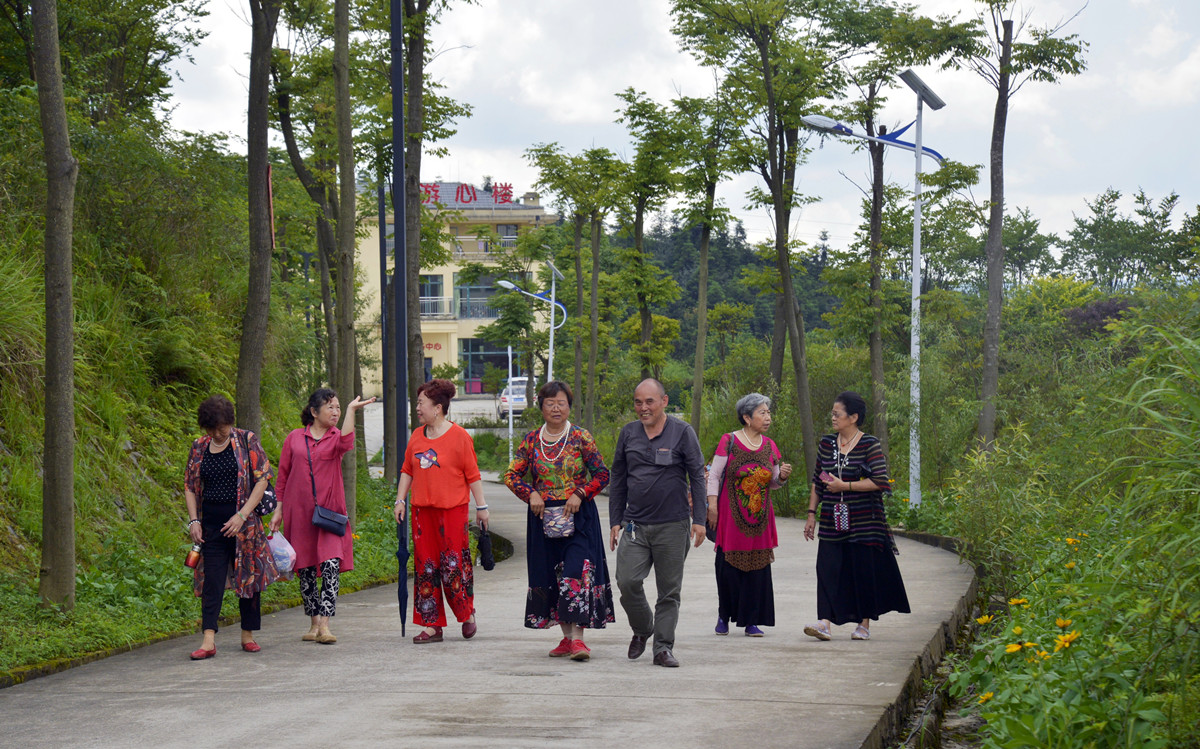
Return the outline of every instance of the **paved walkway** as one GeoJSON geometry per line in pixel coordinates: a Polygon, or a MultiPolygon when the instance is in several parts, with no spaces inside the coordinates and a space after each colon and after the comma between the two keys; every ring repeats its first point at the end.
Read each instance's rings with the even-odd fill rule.
{"type": "Polygon", "coordinates": [[[400,635],[395,585],[343,596],[332,628],[341,640],[331,647],[299,641],[308,621],[299,608],[264,617],[260,654],[241,653],[236,626],[218,633],[218,657],[201,663],[187,660],[198,635],[160,643],[0,691],[0,745],[19,747],[270,747],[281,746],[512,747],[853,747],[877,745],[872,735],[881,717],[889,714],[931,640],[937,641],[971,583],[972,571],[947,552],[900,538],[900,562],[914,614],[885,616],[873,626],[871,642],[851,641],[851,626],[838,628],[831,643],[804,637],[801,626],[814,617],[816,542],[803,541],[801,520],[779,520],[780,546],[773,569],[778,625],[762,639],[713,635],[716,607],[711,543],[691,551],[687,563],[675,653],[682,665],[677,670],[652,666],[649,651],[635,662],[625,658],[630,633],[618,603],[616,624],[587,635],[593,660],[582,664],[546,657],[561,635],[525,629],[524,506],[500,485],[486,485],[495,529],[515,542],[516,555],[490,572],[475,569],[479,633],[472,641],[461,640],[457,627],[448,628],[446,643],[418,647],[400,635]]]}

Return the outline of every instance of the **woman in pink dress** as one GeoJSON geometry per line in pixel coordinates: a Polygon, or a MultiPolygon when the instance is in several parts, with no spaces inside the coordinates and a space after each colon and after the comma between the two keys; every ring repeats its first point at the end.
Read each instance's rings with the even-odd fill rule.
{"type": "Polygon", "coordinates": [[[357,395],[348,406],[339,429],[338,420],[342,413],[336,392],[323,387],[313,393],[301,414],[304,428],[293,430],[283,443],[277,476],[276,491],[280,506],[272,518],[270,529],[273,533],[283,524],[287,538],[296,552],[295,568],[305,611],[311,618],[311,627],[300,639],[326,644],[338,641],[329,628],[329,618],[335,615],[340,572],[353,570],[353,540],[351,528],[348,523],[343,537],[313,525],[312,518],[317,500],[325,508],[345,515],[347,511],[341,463],[342,456],[354,448],[355,436],[353,430],[354,413],[376,399],[361,400],[357,395]],[[321,580],[321,588],[316,587],[318,575],[321,580]]]}

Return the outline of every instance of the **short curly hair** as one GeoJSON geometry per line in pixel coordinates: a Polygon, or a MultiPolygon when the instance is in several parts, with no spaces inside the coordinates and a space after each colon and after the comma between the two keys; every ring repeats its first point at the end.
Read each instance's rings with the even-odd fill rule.
{"type": "Polygon", "coordinates": [[[418,396],[424,393],[427,398],[435,404],[441,407],[443,416],[448,415],[451,400],[456,394],[456,387],[451,381],[444,379],[433,379],[422,384],[417,390],[418,396]]]}
{"type": "Polygon", "coordinates": [[[235,421],[235,413],[233,404],[225,397],[221,395],[213,395],[203,401],[199,406],[197,416],[199,426],[205,430],[217,429],[222,426],[233,425],[235,421]]]}

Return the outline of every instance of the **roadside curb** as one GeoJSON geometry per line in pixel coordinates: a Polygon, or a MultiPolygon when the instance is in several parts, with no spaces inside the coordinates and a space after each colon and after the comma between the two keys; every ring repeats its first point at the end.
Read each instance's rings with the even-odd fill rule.
{"type": "MultiPolygon", "coordinates": [[[[942,621],[940,630],[933,635],[913,664],[896,700],[886,707],[876,724],[861,745],[862,749],[883,749],[895,745],[900,733],[915,710],[922,693],[922,684],[936,669],[947,653],[958,645],[965,629],[970,623],[979,593],[979,575],[976,570],[965,594],[961,597],[948,617],[942,621]]],[[[958,539],[926,533],[893,529],[895,535],[958,554],[959,543],[958,539]]],[[[969,564],[960,555],[960,563],[969,564]]]]}

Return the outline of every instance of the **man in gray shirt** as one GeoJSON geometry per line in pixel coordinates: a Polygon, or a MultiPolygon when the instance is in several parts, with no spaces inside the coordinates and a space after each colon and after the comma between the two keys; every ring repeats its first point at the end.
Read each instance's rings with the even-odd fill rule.
{"type": "Polygon", "coordinates": [[[647,639],[653,634],[654,664],[669,667],[680,665],[672,652],[677,622],[684,565],[690,541],[697,547],[704,541],[706,512],[703,458],[697,436],[689,424],[665,414],[668,398],[660,381],[650,378],[640,383],[634,394],[634,409],[639,419],[624,426],[619,434],[611,466],[609,487],[610,549],[616,549],[616,578],[622,604],[633,631],[627,657],[636,659],[644,652],[647,639]],[[653,566],[658,597],[652,613],[642,584],[653,566]],[[689,509],[689,490],[694,499],[689,509]]]}

